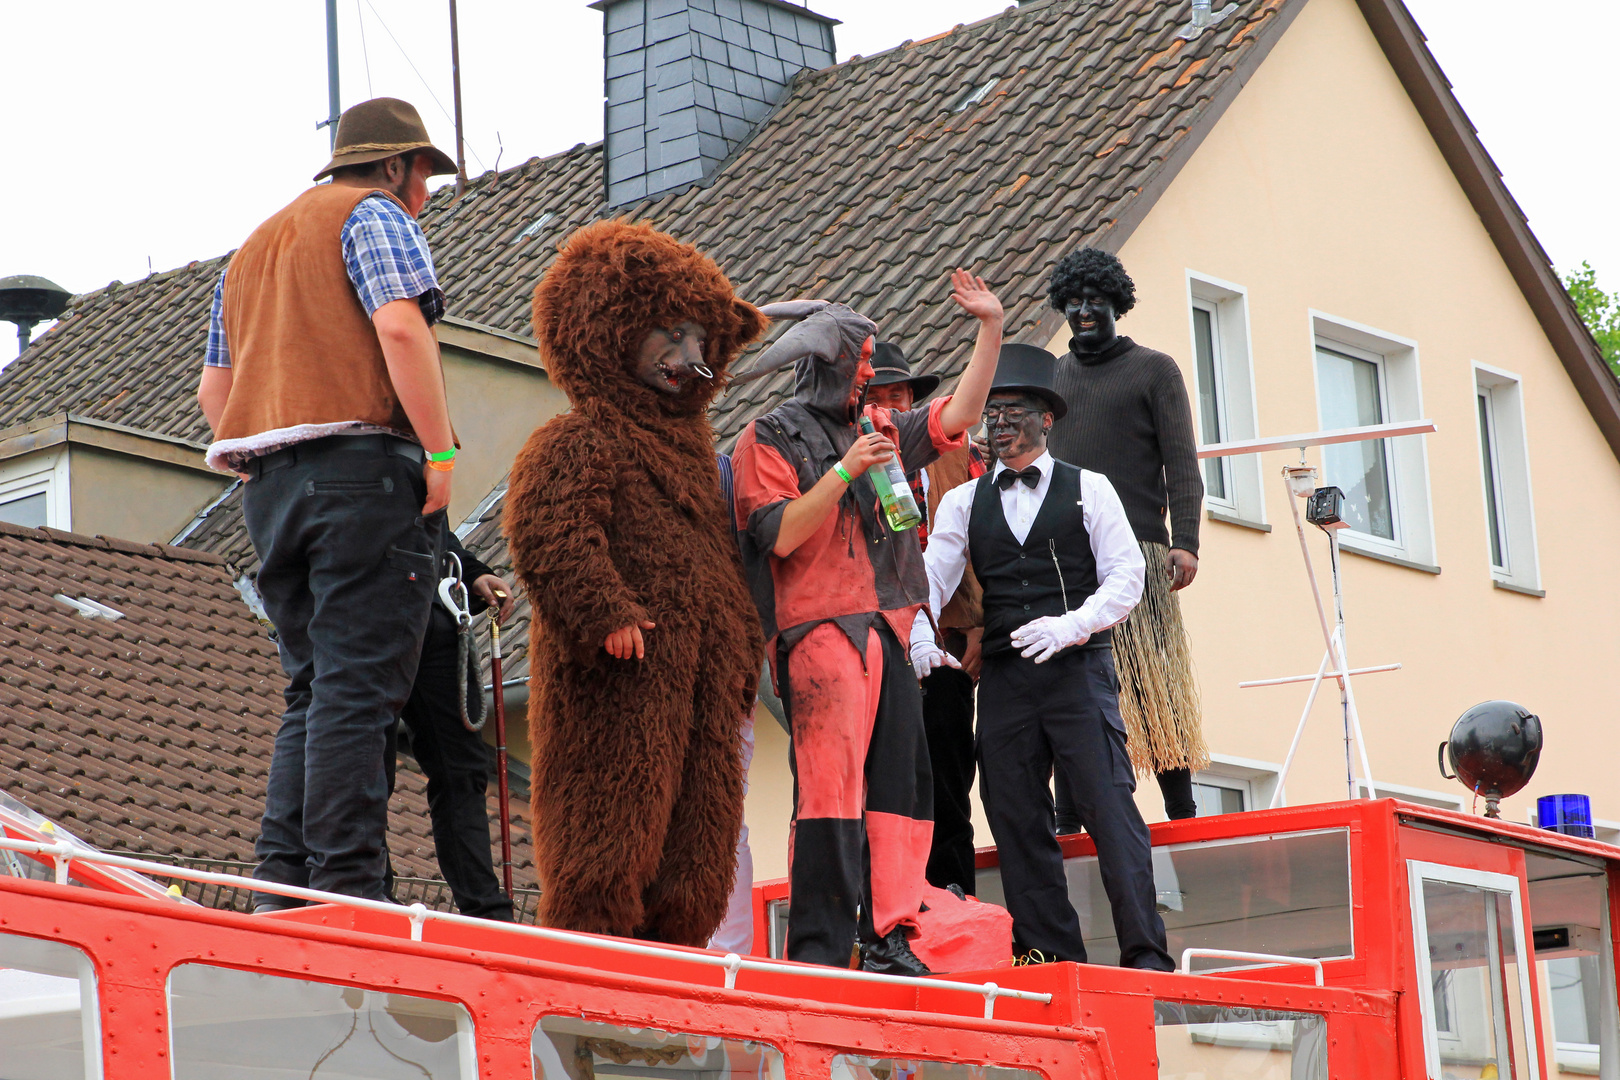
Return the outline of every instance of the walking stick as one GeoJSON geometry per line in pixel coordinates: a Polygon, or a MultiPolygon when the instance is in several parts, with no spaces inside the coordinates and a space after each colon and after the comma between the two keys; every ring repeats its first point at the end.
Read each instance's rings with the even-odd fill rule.
{"type": "Polygon", "coordinates": [[[496,617],[499,611],[493,611],[490,620],[492,643],[492,682],[498,778],[499,816],[504,885],[509,898],[513,896],[512,848],[511,841],[505,711],[499,624],[496,617]]]}

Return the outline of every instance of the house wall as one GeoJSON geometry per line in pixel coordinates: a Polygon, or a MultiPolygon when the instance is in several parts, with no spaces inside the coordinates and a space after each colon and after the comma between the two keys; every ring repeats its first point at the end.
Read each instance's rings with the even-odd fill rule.
{"type": "Polygon", "coordinates": [[[449,519],[453,526],[462,522],[508,473],[515,456],[535,427],[569,407],[566,396],[551,383],[537,361],[533,366],[487,356],[451,344],[441,344],[441,355],[452,422],[463,449],[457,457],[449,519]]]}
{"type": "Polygon", "coordinates": [[[197,512],[226,489],[228,477],[88,446],[73,445],[68,448],[73,531],[85,535],[101,535],[145,543],[167,543],[183,529],[197,512]]]}
{"type": "MultiPolygon", "coordinates": [[[[1348,553],[1342,563],[1351,665],[1402,663],[1403,670],[1354,680],[1377,780],[1467,797],[1436,770],[1436,747],[1465,708],[1485,699],[1511,698],[1542,716],[1547,744],[1533,785],[1504,804],[1504,816],[1525,821],[1538,794],[1590,792],[1596,818],[1620,819],[1620,797],[1609,780],[1620,742],[1606,676],[1620,628],[1616,586],[1592,540],[1620,529],[1620,467],[1352,0],[1312,0],[1120,253],[1138,286],[1139,304],[1119,326],[1122,333],[1175,356],[1193,388],[1188,271],[1210,275],[1247,289],[1259,435],[1279,435],[1319,429],[1310,311],[1329,313],[1415,342],[1421,385],[1421,413],[1439,426],[1425,441],[1436,575],[1348,553]],[[1473,376],[1475,362],[1513,372],[1522,380],[1542,599],[1492,586],[1473,376]]],[[[1238,681],[1315,672],[1323,647],[1279,473],[1297,453],[1263,454],[1260,474],[1268,532],[1205,520],[1199,576],[1183,595],[1212,750],[1264,762],[1282,762],[1306,695],[1305,685],[1239,690],[1238,681]]],[[[1314,710],[1286,792],[1291,803],[1344,797],[1344,756],[1337,695],[1329,683],[1314,710]]],[[[1327,590],[1325,540],[1309,529],[1319,579],[1327,590]]],[[[1151,782],[1140,800],[1153,819],[1163,814],[1151,782]]],[[[1066,330],[1051,345],[1060,354],[1067,346],[1066,330]]]]}

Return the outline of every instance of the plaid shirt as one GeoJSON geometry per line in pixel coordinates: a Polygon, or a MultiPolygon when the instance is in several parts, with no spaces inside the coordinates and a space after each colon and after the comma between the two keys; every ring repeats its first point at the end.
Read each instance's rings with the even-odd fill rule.
{"type": "MultiPolygon", "coordinates": [[[[344,223],[340,236],[348,275],[368,316],[385,304],[400,299],[416,299],[429,326],[443,318],[446,298],[439,286],[426,238],[417,222],[389,198],[376,193],[361,200],[344,223]]],[[[229,368],[232,363],[224,329],[222,311],[224,272],[220,274],[213,295],[204,365],[229,368]]]]}

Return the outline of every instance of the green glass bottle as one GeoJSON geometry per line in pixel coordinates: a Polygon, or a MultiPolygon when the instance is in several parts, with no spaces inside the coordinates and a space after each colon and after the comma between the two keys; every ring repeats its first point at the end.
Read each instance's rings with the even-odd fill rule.
{"type": "MultiPolygon", "coordinates": [[[[921,523],[922,517],[900,462],[897,456],[885,464],[876,464],[870,467],[868,474],[877,492],[890,528],[897,532],[915,527],[921,523]]],[[[873,434],[875,429],[870,419],[863,415],[858,423],[862,434],[873,434]]]]}

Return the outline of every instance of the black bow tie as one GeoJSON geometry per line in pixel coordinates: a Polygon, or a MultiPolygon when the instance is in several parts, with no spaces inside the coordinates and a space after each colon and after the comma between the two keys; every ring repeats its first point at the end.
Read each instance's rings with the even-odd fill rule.
{"type": "Polygon", "coordinates": [[[1031,489],[1037,487],[1041,477],[1041,470],[1036,465],[1030,465],[1021,470],[1015,471],[1009,468],[1005,469],[997,475],[996,482],[999,488],[1004,491],[1012,486],[1016,481],[1021,480],[1031,489]]]}

